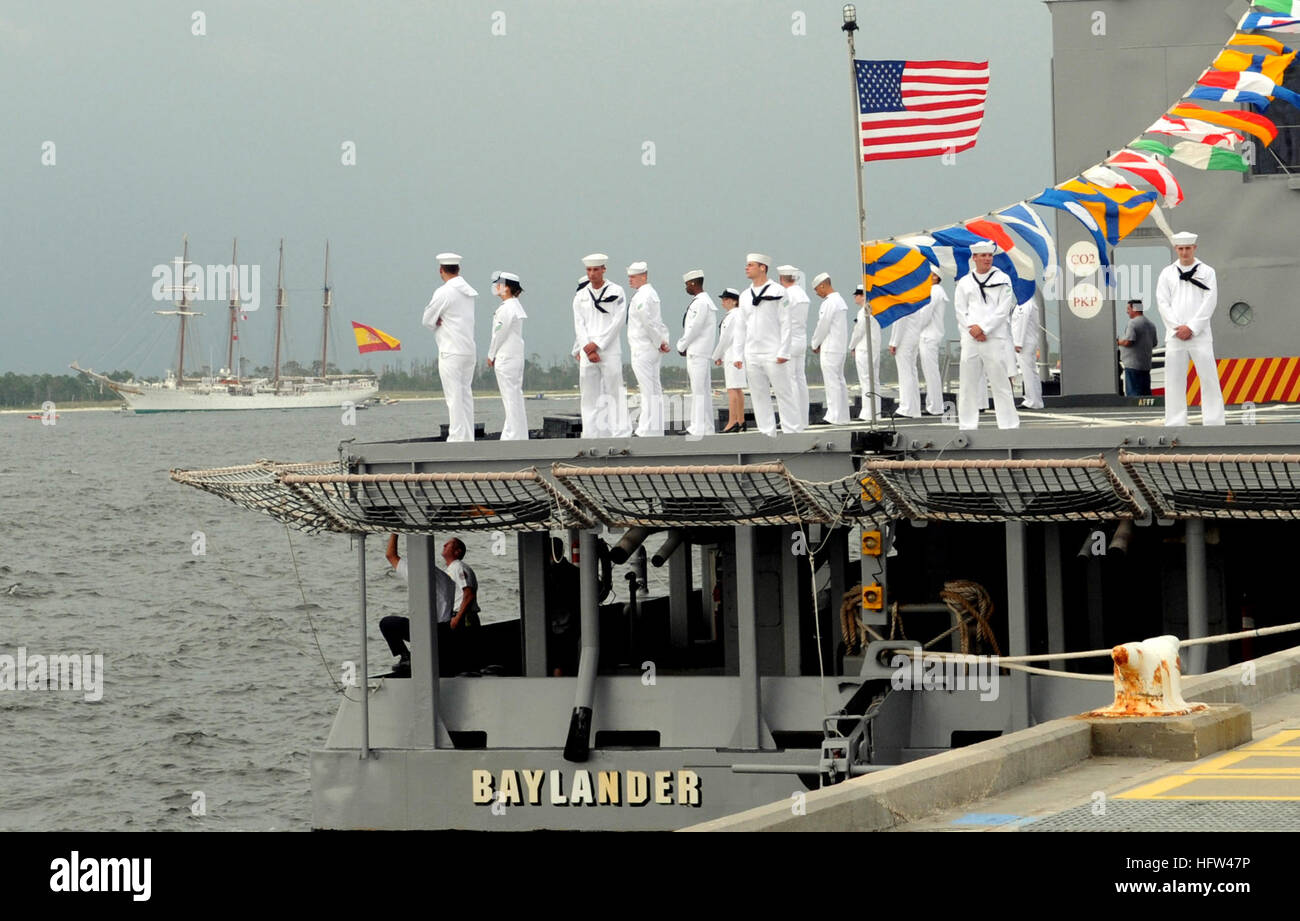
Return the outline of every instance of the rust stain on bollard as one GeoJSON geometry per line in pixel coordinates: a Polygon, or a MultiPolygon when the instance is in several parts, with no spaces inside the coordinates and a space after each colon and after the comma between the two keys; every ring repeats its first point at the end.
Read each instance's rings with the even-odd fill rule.
{"type": "Polygon", "coordinates": [[[1179,640],[1173,636],[1163,636],[1113,647],[1112,655],[1114,665],[1115,699],[1111,706],[1083,714],[1084,717],[1118,717],[1179,716],[1208,708],[1206,704],[1190,704],[1182,698],[1180,683],[1181,669],[1178,656],[1179,640]]]}

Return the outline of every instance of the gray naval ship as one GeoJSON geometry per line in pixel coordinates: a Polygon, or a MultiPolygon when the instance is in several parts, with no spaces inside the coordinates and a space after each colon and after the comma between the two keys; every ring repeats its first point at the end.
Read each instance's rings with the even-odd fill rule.
{"type": "MultiPolygon", "coordinates": [[[[1220,306],[1213,320],[1218,358],[1279,358],[1280,399],[1230,405],[1227,427],[1164,427],[1160,402],[1119,397],[1113,355],[1114,305],[1087,319],[1062,306],[1060,388],[1016,430],[961,431],[931,419],[820,427],[799,434],[575,440],[570,437],[451,444],[429,438],[342,445],[337,462],[173,471],[173,478],[309,531],[362,536],[358,565],[364,577],[366,535],[405,534],[412,630],[411,678],[361,676],[366,693],[346,693],[324,747],[312,753],[313,822],[318,828],[677,829],[1110,702],[1107,660],[1043,662],[1043,672],[997,671],[997,691],[954,665],[936,687],[920,670],[915,647],[1016,655],[1097,649],[1154,635],[1208,636],[1291,619],[1293,522],[1300,512],[1300,414],[1285,392],[1300,379],[1300,324],[1294,319],[1300,194],[1300,116],[1276,107],[1282,135],[1246,175],[1177,170],[1188,192],[1176,223],[1202,233],[1201,255],[1220,273],[1220,306]],[[433,569],[438,535],[471,528],[514,534],[520,574],[519,619],[482,627],[473,672],[461,675],[434,623],[433,569]],[[650,555],[669,568],[669,594],[652,598],[639,590],[638,560],[650,555]],[[581,551],[576,570],[555,561],[553,534],[581,551]]],[[[1246,6],[1217,0],[1053,1],[1056,176],[1068,179],[1142,132],[1214,57],[1246,6]]],[[[1275,650],[1284,641],[1257,639],[1192,648],[1182,667],[1193,674],[1275,650]]],[[[1157,270],[1173,258],[1163,236],[1138,231],[1116,250],[1115,263],[1148,261],[1157,270]]],[[[1067,217],[1056,222],[1061,250],[1084,236],[1067,217]]],[[[361,656],[366,661],[365,596],[360,588],[361,656]]],[[[551,419],[544,434],[573,435],[563,419],[551,419]]]]}

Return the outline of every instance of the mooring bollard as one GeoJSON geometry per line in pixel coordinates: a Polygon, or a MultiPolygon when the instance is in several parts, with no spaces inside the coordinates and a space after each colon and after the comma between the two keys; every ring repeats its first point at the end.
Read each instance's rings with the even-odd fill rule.
{"type": "Polygon", "coordinates": [[[1113,705],[1085,714],[1098,717],[1137,716],[1176,716],[1206,709],[1208,705],[1185,702],[1181,694],[1181,670],[1178,653],[1180,642],[1176,636],[1166,635],[1114,647],[1112,654],[1114,665],[1115,697],[1113,705]]]}

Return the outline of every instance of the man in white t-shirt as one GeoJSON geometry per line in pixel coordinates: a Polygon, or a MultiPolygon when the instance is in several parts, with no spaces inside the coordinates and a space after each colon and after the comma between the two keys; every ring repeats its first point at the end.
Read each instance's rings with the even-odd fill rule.
{"type": "MultiPolygon", "coordinates": [[[[410,652],[407,644],[410,639],[410,622],[408,616],[390,615],[381,619],[379,626],[392,654],[399,658],[390,677],[410,677],[410,652]]],[[[451,577],[437,568],[432,568],[435,596],[435,607],[438,624],[449,624],[453,615],[453,600],[456,584],[451,577]]],[[[405,581],[408,577],[408,562],[397,553],[397,534],[392,534],[387,545],[386,556],[397,575],[405,581]]]]}

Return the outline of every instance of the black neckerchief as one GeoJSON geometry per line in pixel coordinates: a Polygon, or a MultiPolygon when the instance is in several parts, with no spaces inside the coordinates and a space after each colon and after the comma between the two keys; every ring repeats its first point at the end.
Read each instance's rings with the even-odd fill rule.
{"type": "Polygon", "coordinates": [[[979,288],[983,302],[987,303],[986,289],[1004,286],[1006,283],[990,283],[994,269],[989,271],[988,278],[984,283],[980,281],[977,274],[973,271],[971,274],[979,288]]]}
{"type": "Polygon", "coordinates": [[[771,295],[765,296],[764,293],[772,282],[766,282],[761,290],[755,292],[752,285],[750,289],[753,303],[756,307],[761,301],[775,301],[783,299],[781,295],[771,295]]]}
{"type": "Polygon", "coordinates": [[[683,314],[682,323],[683,331],[686,327],[686,321],[689,314],[690,310],[698,299],[700,295],[695,295],[683,314]]]}
{"type": "Polygon", "coordinates": [[[589,280],[583,280],[577,287],[574,291],[581,291],[590,284],[589,280]]]}
{"type": "Polygon", "coordinates": [[[1199,267],[1200,263],[1196,263],[1188,270],[1184,271],[1176,265],[1177,270],[1181,281],[1188,282],[1208,292],[1210,287],[1194,277],[1197,268],[1199,267]]]}
{"type": "MultiPolygon", "coordinates": [[[[588,287],[588,292],[592,299],[595,309],[603,314],[608,314],[607,310],[600,305],[603,303],[607,303],[615,301],[618,298],[614,295],[604,296],[599,296],[592,288],[588,287]]],[[[600,290],[599,295],[603,295],[608,286],[608,283],[600,290]]]]}

